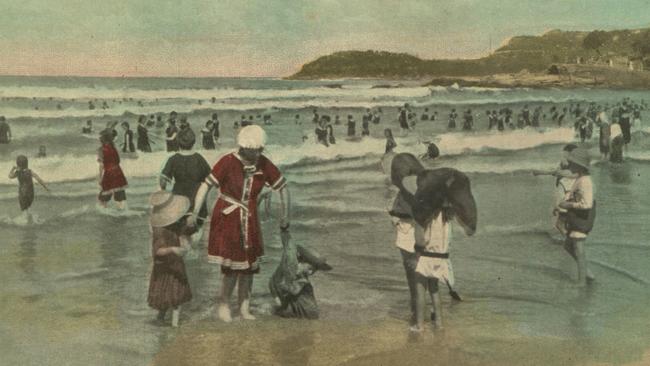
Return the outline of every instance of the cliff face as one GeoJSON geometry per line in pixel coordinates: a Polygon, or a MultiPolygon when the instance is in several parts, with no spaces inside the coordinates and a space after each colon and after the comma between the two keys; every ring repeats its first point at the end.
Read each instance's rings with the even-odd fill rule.
{"type": "Polygon", "coordinates": [[[408,54],[379,51],[344,51],[321,57],[304,65],[299,72],[289,77],[295,79],[341,78],[408,78],[478,76],[485,76],[494,74],[517,73],[526,70],[530,72],[545,72],[552,64],[567,64],[582,63],[627,68],[630,62],[636,63],[635,70],[640,69],[650,54],[650,29],[631,30],[577,32],[551,31],[539,36],[522,36],[514,37],[490,55],[479,59],[461,60],[425,60],[408,54]]]}

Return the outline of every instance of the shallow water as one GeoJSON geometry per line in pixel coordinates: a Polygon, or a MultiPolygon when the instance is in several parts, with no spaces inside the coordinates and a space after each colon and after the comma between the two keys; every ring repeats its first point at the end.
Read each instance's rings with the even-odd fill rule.
{"type": "MultiPolygon", "coordinates": [[[[425,152],[419,140],[435,138],[444,156],[429,167],[450,166],[468,172],[479,211],[477,235],[470,238],[455,230],[451,248],[458,289],[466,301],[454,305],[442,291],[449,332],[462,333],[452,348],[470,359],[477,354],[496,364],[514,362],[520,351],[505,352],[508,344],[522,343],[519,350],[552,347],[565,343],[574,345],[575,356],[564,363],[623,363],[639,360],[650,344],[647,332],[650,274],[647,264],[647,218],[650,214],[650,191],[644,180],[650,174],[644,132],[637,132],[629,153],[633,158],[623,164],[595,163],[592,170],[598,204],[597,223],[587,243],[588,260],[598,280],[587,289],[574,285],[575,266],[551,226],[552,178],[531,176],[530,169],[554,168],[559,159],[562,145],[573,140],[572,130],[552,128],[496,133],[481,131],[470,134],[445,132],[446,120],[419,123],[416,134],[398,139],[398,151],[425,152]]],[[[205,262],[204,242],[197,246],[198,259],[186,261],[195,299],[183,309],[181,331],[150,324],[156,313],[145,305],[150,258],[146,200],[156,186],[156,175],[168,155],[161,151],[122,161],[130,185],[127,191],[130,209],[124,214],[95,207],[96,183],[95,141],[76,135],[83,118],[46,119],[27,117],[11,122],[19,140],[0,151],[0,172],[9,171],[18,152],[31,152],[37,144],[48,143],[50,158],[30,160],[30,166],[52,185],[52,195],[38,189],[33,211],[38,220],[31,226],[18,221],[17,186],[0,175],[0,231],[4,240],[0,248],[1,303],[0,350],[9,364],[82,364],[129,365],[148,364],[160,350],[176,348],[186,335],[211,337],[232,330],[236,335],[253,327],[225,326],[214,321],[214,302],[220,278],[218,268],[205,262]]],[[[291,119],[298,110],[277,110],[277,123],[268,129],[270,145],[266,151],[290,180],[293,199],[292,237],[295,242],[310,246],[328,258],[335,270],[312,277],[323,318],[312,326],[273,318],[269,313],[271,301],[266,283],[279,259],[281,245],[274,217],[263,222],[267,254],[254,284],[253,311],[261,317],[260,333],[283,339],[268,349],[280,352],[297,340],[288,334],[310,334],[315,339],[302,345],[317,354],[328,347],[346,346],[328,338],[328,328],[346,324],[351,329],[369,329],[379,344],[389,344],[385,332],[399,332],[399,339],[407,339],[408,297],[399,254],[394,245],[394,234],[386,209],[391,193],[379,163],[383,150],[382,129],[396,124],[388,106],[380,126],[371,125],[373,137],[358,143],[342,140],[330,149],[301,141],[302,133],[311,129],[308,104],[331,100],[316,93],[310,103],[288,99],[302,105],[303,126],[295,127],[291,119]]],[[[471,90],[464,92],[438,91],[446,97],[435,101],[437,111],[449,110],[451,102],[484,98],[486,107],[495,100],[513,104],[513,99],[547,101],[556,98],[620,99],[626,93],[595,91],[560,92],[471,90]]],[[[211,164],[232,147],[233,131],[223,120],[224,142],[218,151],[202,152],[211,164]]],[[[387,106],[409,101],[424,104],[428,96],[412,97],[417,90],[393,91],[387,106]]],[[[318,84],[276,81],[286,88],[318,88],[318,84]]],[[[358,346],[370,358],[356,362],[371,362],[382,349],[358,346]]],[[[93,85],[67,85],[77,99],[93,85]]],[[[344,97],[360,103],[372,103],[372,99],[359,92],[344,97]]],[[[190,122],[196,127],[211,111],[191,113],[190,122]]],[[[98,93],[117,93],[118,86],[108,83],[98,93]]],[[[239,118],[239,112],[222,113],[226,122],[239,118]]],[[[26,95],[44,85],[32,81],[26,95]]],[[[324,364],[321,358],[311,355],[311,364],[324,364]]],[[[278,364],[301,364],[299,357],[278,364]]],[[[593,156],[597,156],[597,145],[589,144],[593,156]]],[[[165,93],[179,92],[165,85],[165,93]]],[[[360,117],[362,109],[348,109],[360,117]]],[[[201,87],[213,93],[211,83],[201,87]]],[[[60,91],[44,89],[56,96],[60,91]]],[[[350,88],[361,88],[356,81],[350,88]]]]}

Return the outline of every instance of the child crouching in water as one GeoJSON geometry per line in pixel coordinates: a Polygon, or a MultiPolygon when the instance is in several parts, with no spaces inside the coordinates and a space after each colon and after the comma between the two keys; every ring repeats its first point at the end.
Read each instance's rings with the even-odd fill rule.
{"type": "Polygon", "coordinates": [[[27,157],[23,155],[19,155],[16,160],[16,166],[12,168],[9,174],[9,179],[18,179],[19,187],[19,205],[27,222],[31,222],[32,218],[29,210],[34,200],[34,187],[33,180],[35,179],[45,190],[49,192],[49,190],[42,179],[34,172],[28,168],[28,161],[27,157]]]}
{"type": "Polygon", "coordinates": [[[183,256],[189,248],[190,238],[192,229],[187,226],[182,219],[189,210],[190,202],[188,198],[165,191],[155,192],[150,198],[151,210],[150,224],[152,233],[152,247],[153,269],[151,274],[148,297],[149,306],[159,311],[157,320],[162,323],[168,310],[172,308],[172,326],[177,328],[180,314],[180,305],[191,300],[192,295],[183,260],[183,256]]]}

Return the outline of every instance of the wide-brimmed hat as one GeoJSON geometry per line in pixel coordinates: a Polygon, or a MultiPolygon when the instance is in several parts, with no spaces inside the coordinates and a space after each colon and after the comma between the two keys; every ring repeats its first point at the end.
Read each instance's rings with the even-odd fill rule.
{"type": "Polygon", "coordinates": [[[570,152],[569,157],[568,155],[567,160],[585,168],[588,169],[590,168],[590,157],[589,153],[586,149],[582,148],[577,148],[570,152]]]}
{"type": "Polygon", "coordinates": [[[187,214],[190,207],[190,202],[187,197],[173,194],[167,191],[157,191],[151,195],[149,201],[151,209],[150,223],[152,227],[164,227],[173,224],[187,214]]]}
{"type": "Polygon", "coordinates": [[[239,132],[237,139],[237,143],[240,147],[245,148],[256,149],[264,147],[266,142],[266,133],[260,126],[256,125],[249,125],[242,128],[239,132]]]}
{"type": "Polygon", "coordinates": [[[179,146],[180,147],[184,149],[189,149],[195,144],[196,138],[196,137],[193,131],[189,128],[186,128],[177,133],[177,142],[179,146]]]}

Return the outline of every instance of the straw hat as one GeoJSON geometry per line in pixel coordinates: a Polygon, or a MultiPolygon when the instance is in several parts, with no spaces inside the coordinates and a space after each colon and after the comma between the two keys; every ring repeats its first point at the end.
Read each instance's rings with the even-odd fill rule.
{"type": "Polygon", "coordinates": [[[149,202],[151,206],[151,210],[150,223],[152,227],[164,227],[173,224],[187,214],[190,207],[190,202],[187,197],[173,194],[167,191],[157,191],[150,196],[149,202]]]}
{"type": "Polygon", "coordinates": [[[579,148],[572,150],[567,159],[567,160],[585,168],[588,169],[590,168],[590,157],[589,153],[586,149],[580,148],[579,148]]]}
{"type": "Polygon", "coordinates": [[[249,125],[241,129],[237,137],[237,142],[240,147],[245,148],[256,149],[264,147],[266,142],[266,134],[264,130],[259,126],[255,125],[249,125]]]}

